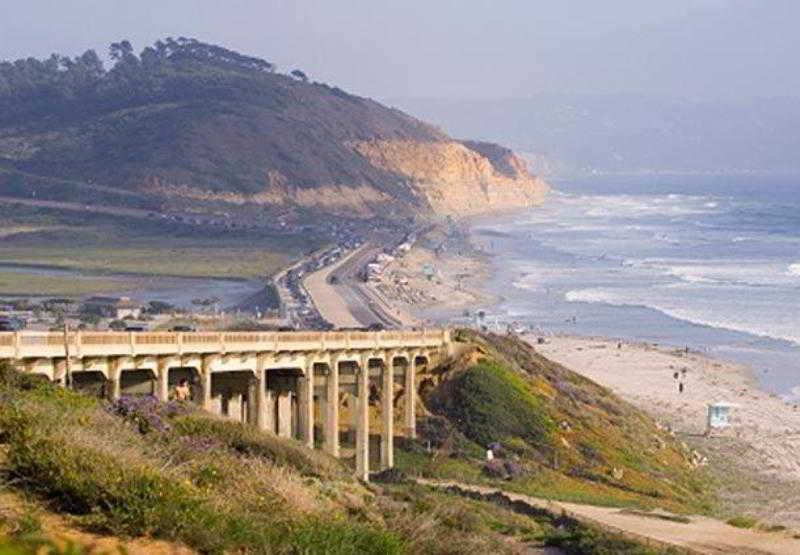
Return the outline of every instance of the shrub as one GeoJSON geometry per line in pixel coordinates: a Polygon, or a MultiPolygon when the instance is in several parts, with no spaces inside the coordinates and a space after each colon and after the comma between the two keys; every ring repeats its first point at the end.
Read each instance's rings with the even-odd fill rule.
{"type": "Polygon", "coordinates": [[[515,479],[523,477],[526,473],[523,467],[518,463],[511,460],[494,459],[485,463],[482,468],[482,472],[490,478],[509,480],[515,479]]]}
{"type": "Polygon", "coordinates": [[[489,477],[501,479],[506,477],[506,471],[502,460],[497,459],[493,459],[485,463],[482,468],[482,472],[489,477]]]}
{"type": "Polygon", "coordinates": [[[623,537],[610,534],[591,526],[570,521],[551,532],[546,538],[547,545],[554,546],[571,555],[583,555],[587,554],[600,555],[652,555],[673,553],[672,550],[658,550],[647,547],[637,542],[623,537]]]}
{"type": "Polygon", "coordinates": [[[122,417],[136,426],[141,433],[156,432],[167,432],[170,428],[168,419],[186,410],[180,405],[173,402],[163,403],[150,394],[146,396],[122,396],[111,404],[109,408],[112,413],[122,417]]]}
{"type": "Polygon", "coordinates": [[[757,519],[751,517],[745,516],[735,516],[727,520],[727,523],[732,526],[740,528],[754,528],[758,523],[757,519]]]}
{"type": "Polygon", "coordinates": [[[443,446],[453,435],[456,431],[447,419],[441,416],[434,415],[419,419],[417,423],[417,433],[420,440],[424,442],[429,442],[431,447],[437,449],[443,446]]]}
{"type": "Polygon", "coordinates": [[[542,401],[534,395],[525,379],[499,364],[487,361],[471,367],[457,375],[434,393],[431,400],[434,410],[447,416],[463,434],[480,445],[486,445],[517,436],[529,442],[545,442],[554,425],[542,407],[542,401]]]}
{"type": "Polygon", "coordinates": [[[289,540],[289,544],[293,553],[330,553],[360,555],[365,554],[388,555],[403,552],[403,544],[400,538],[392,532],[371,528],[361,523],[340,521],[328,521],[311,519],[304,522],[293,531],[289,540]]]}
{"type": "Polygon", "coordinates": [[[317,451],[308,450],[295,441],[279,438],[267,432],[263,432],[254,428],[199,413],[179,415],[172,420],[175,433],[202,441],[213,442],[221,444],[242,455],[266,458],[276,464],[288,466],[307,476],[344,479],[347,475],[336,461],[317,451]]]}

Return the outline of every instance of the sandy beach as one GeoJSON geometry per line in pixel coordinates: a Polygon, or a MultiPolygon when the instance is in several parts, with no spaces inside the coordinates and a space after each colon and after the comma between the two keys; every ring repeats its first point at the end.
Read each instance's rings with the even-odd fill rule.
{"type": "MultiPolygon", "coordinates": [[[[707,458],[708,467],[717,480],[722,511],[730,516],[742,515],[753,516],[765,523],[800,529],[800,408],[760,389],[753,369],[731,362],[712,358],[698,352],[650,343],[623,341],[618,349],[618,339],[566,336],[546,337],[546,344],[537,344],[535,335],[526,337],[543,355],[605,386],[651,415],[707,458]],[[733,404],[731,427],[706,434],[707,405],[716,401],[733,404]],[[683,392],[679,391],[679,382],[684,384],[683,392]]],[[[459,253],[454,249],[437,251],[419,244],[388,267],[386,283],[403,282],[401,287],[383,285],[382,295],[423,321],[446,322],[466,310],[472,311],[491,305],[494,299],[480,289],[491,273],[484,259],[471,253],[459,253]],[[426,266],[436,268],[431,279],[420,269],[426,266]]]]}
{"type": "Polygon", "coordinates": [[[394,309],[408,315],[419,324],[447,321],[467,311],[471,312],[495,303],[495,299],[483,290],[482,286],[489,277],[489,268],[481,254],[460,235],[448,235],[438,230],[429,234],[409,251],[388,265],[381,283],[372,286],[394,309]]]}
{"type": "Polygon", "coordinates": [[[740,365],[707,357],[699,353],[644,343],[619,342],[610,339],[561,336],[547,338],[545,344],[536,344],[535,337],[529,336],[531,342],[540,353],[609,388],[651,415],[709,458],[709,466],[718,478],[722,505],[728,513],[754,516],[768,523],[800,527],[800,409],[760,390],[750,370],[740,365]],[[713,431],[705,438],[707,404],[721,401],[734,403],[731,428],[713,431]],[[684,392],[679,392],[679,380],[684,382],[684,392]]]}

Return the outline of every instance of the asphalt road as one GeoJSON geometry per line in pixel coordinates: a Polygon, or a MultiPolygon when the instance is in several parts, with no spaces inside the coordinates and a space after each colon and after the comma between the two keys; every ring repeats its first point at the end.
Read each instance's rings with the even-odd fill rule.
{"type": "Polygon", "coordinates": [[[343,298],[354,317],[364,326],[369,326],[375,324],[383,325],[387,328],[395,328],[402,327],[401,323],[389,313],[387,309],[374,296],[363,282],[360,276],[367,263],[371,262],[382,251],[382,247],[368,244],[332,273],[330,278],[338,282],[332,285],[338,294],[343,298]]]}

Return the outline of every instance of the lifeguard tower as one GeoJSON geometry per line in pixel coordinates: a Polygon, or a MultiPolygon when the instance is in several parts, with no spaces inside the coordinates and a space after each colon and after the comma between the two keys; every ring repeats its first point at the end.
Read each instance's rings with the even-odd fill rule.
{"type": "Polygon", "coordinates": [[[707,405],[707,423],[706,434],[710,433],[712,429],[723,429],[731,426],[732,422],[731,416],[732,414],[732,410],[736,405],[725,402],[718,402],[707,405]]]}

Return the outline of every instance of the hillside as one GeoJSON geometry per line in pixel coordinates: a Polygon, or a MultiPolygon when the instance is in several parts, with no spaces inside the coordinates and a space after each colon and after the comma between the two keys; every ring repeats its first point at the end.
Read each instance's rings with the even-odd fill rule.
{"type": "Polygon", "coordinates": [[[567,553],[620,553],[645,555],[659,552],[546,510],[531,514],[491,502],[467,499],[389,476],[388,484],[363,484],[353,479],[346,460],[336,460],[293,441],[206,414],[186,405],[162,404],[151,397],[125,397],[112,404],[57,387],[0,365],[0,553],[279,553],[444,553],[539,553],[544,545],[558,545],[567,553]]]}
{"type": "Polygon", "coordinates": [[[470,345],[461,356],[424,385],[422,393],[429,416],[421,423],[421,443],[430,442],[436,449],[430,454],[411,443],[400,459],[403,469],[428,477],[452,479],[464,482],[501,484],[503,489],[536,496],[603,505],[622,505],[706,513],[710,508],[708,476],[696,463],[699,457],[644,414],[608,390],[537,354],[533,348],[516,338],[461,331],[459,336],[470,345]],[[487,464],[484,451],[491,446],[497,457],[487,464]]]}
{"type": "Polygon", "coordinates": [[[300,209],[351,216],[435,214],[462,215],[527,206],[540,201],[546,187],[509,151],[495,145],[456,141],[435,128],[394,109],[324,84],[310,82],[304,72],[278,73],[271,63],[190,39],[166,39],[136,55],[127,41],[111,45],[112,68],[107,71],[93,50],[73,59],[56,55],[44,61],[30,59],[0,63],[0,195],[126,206],[150,209],[213,208],[255,205],[283,210],[300,209]]]}

